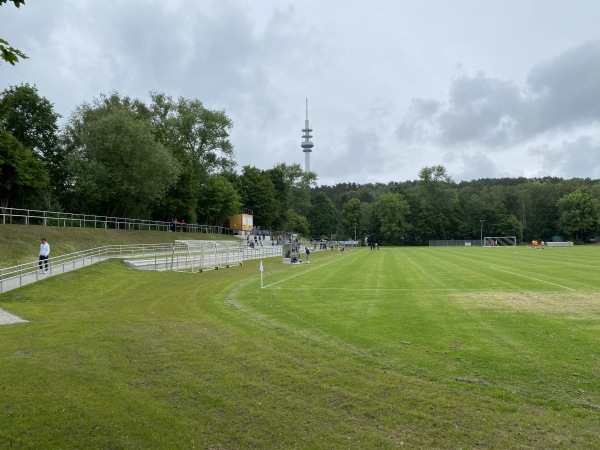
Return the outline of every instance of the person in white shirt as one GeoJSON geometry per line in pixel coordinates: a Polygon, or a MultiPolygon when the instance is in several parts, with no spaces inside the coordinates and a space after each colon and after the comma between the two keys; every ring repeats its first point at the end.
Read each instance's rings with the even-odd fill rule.
{"type": "Polygon", "coordinates": [[[50,246],[45,238],[41,238],[40,250],[39,255],[39,266],[40,274],[47,273],[48,271],[48,259],[50,251],[50,246]],[[42,269],[45,264],[45,270],[42,269]]]}

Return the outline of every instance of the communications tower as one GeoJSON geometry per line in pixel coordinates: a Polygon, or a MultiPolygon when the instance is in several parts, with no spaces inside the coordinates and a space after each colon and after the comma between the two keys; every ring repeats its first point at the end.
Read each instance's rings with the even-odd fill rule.
{"type": "Polygon", "coordinates": [[[306,173],[310,172],[310,154],[314,145],[310,138],[314,137],[310,134],[313,130],[309,127],[308,112],[308,101],[306,98],[306,116],[304,129],[302,130],[303,134],[303,140],[301,144],[302,149],[305,154],[305,171],[306,173]]]}

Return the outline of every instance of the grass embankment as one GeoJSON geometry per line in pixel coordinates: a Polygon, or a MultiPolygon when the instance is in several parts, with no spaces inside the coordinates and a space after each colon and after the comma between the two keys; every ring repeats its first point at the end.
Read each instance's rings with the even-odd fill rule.
{"type": "Polygon", "coordinates": [[[176,232],[140,231],[106,229],[43,226],[29,225],[0,225],[0,268],[31,262],[38,259],[40,240],[41,236],[47,238],[51,248],[51,257],[109,245],[148,244],[172,242],[177,239],[205,239],[209,240],[228,239],[233,239],[233,236],[176,232]]]}
{"type": "Polygon", "coordinates": [[[312,253],[310,265],[282,265],[278,258],[264,260],[264,289],[260,288],[259,262],[248,262],[242,267],[201,273],[137,272],[111,260],[0,295],[0,306],[31,321],[0,328],[0,446],[4,448],[353,448],[594,448],[600,439],[600,347],[599,280],[592,269],[600,264],[600,254],[593,248],[566,248],[537,251],[523,247],[516,249],[391,249],[312,253]]]}

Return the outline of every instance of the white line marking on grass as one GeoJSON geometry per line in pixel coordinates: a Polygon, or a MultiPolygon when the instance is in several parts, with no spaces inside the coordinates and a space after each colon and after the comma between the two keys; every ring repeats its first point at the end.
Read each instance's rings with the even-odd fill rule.
{"type": "Polygon", "coordinates": [[[483,289],[473,289],[451,288],[354,288],[334,287],[330,288],[322,287],[307,287],[309,288],[297,287],[290,288],[286,287],[278,287],[277,290],[292,290],[296,291],[301,290],[325,290],[348,291],[458,291],[462,292],[467,291],[481,292],[483,289]]]}
{"type": "MultiPolygon", "coordinates": [[[[263,289],[266,288],[273,286],[296,277],[319,269],[339,261],[341,260],[335,259],[328,263],[322,264],[317,265],[312,268],[297,274],[291,276],[284,279],[264,286],[263,289]]],[[[352,254],[349,254],[345,257],[349,257],[355,255],[353,254],[358,254],[358,252],[356,252],[352,254]]]]}
{"type": "Polygon", "coordinates": [[[520,274],[509,271],[503,269],[492,267],[491,268],[491,269],[503,272],[517,276],[530,279],[533,280],[543,283],[550,284],[565,289],[572,291],[576,291],[575,289],[555,283],[540,279],[520,274]]]}

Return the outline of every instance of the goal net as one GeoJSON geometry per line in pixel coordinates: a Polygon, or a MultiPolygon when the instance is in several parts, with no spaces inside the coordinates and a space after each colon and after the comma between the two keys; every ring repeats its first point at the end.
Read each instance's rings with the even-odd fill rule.
{"type": "Polygon", "coordinates": [[[170,270],[185,272],[202,272],[206,270],[217,270],[221,268],[228,268],[234,265],[242,265],[243,260],[239,242],[227,241],[182,240],[176,240],[173,244],[170,265],[170,270]]]}
{"type": "Polygon", "coordinates": [[[484,237],[483,244],[484,247],[507,246],[516,246],[517,244],[516,236],[500,236],[496,237],[484,237]]]}

